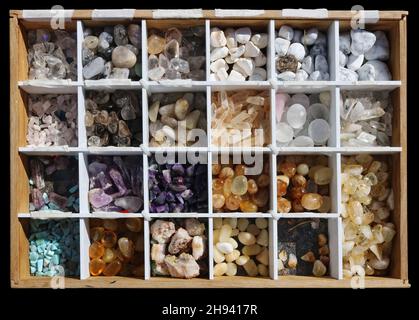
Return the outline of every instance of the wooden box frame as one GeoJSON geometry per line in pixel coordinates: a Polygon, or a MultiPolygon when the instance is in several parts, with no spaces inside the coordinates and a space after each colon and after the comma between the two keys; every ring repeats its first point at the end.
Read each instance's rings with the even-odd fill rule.
{"type": "MultiPolygon", "coordinates": [[[[37,217],[28,212],[28,194],[27,157],[32,155],[53,154],[78,155],[80,177],[86,176],[85,163],[86,157],[91,151],[86,145],[84,126],[84,89],[103,89],[103,83],[83,81],[81,70],[81,55],[78,54],[78,80],[71,82],[42,83],[27,80],[28,76],[26,30],[49,26],[48,14],[33,14],[33,10],[11,10],[10,15],[10,146],[11,183],[10,187],[11,219],[11,286],[16,288],[31,287],[51,287],[50,278],[30,276],[28,262],[28,240],[27,235],[28,219],[37,217]],[[78,94],[79,144],[77,148],[25,148],[27,126],[26,99],[28,93],[71,93],[78,94]]],[[[345,30],[349,28],[352,15],[350,11],[328,11],[326,17],[320,17],[312,10],[291,15],[284,10],[227,10],[223,13],[219,10],[132,10],[129,17],[121,17],[116,10],[71,10],[71,20],[66,20],[66,27],[77,31],[79,54],[81,49],[83,23],[91,25],[126,23],[133,19],[142,23],[143,42],[142,55],[143,73],[142,81],[120,84],[116,82],[112,84],[114,88],[142,90],[143,118],[147,119],[147,94],[160,91],[204,91],[207,95],[207,117],[211,112],[210,98],[212,90],[250,88],[254,86],[271,91],[271,107],[275,102],[275,92],[311,92],[313,83],[282,83],[277,81],[274,67],[274,54],[268,50],[268,80],[260,83],[222,84],[206,81],[194,83],[191,87],[179,88],[147,81],[146,51],[147,20],[156,25],[167,26],[175,19],[179,26],[198,23],[206,26],[206,55],[209,56],[209,30],[211,26],[220,25],[256,24],[269,27],[271,49],[277,27],[285,23],[295,26],[320,25],[323,29],[330,26],[334,29],[328,41],[333,50],[338,50],[339,29],[345,30]]],[[[326,90],[330,90],[336,108],[340,90],[391,90],[394,108],[392,147],[357,148],[341,148],[339,140],[339,115],[335,117],[336,140],[328,147],[305,150],[291,148],[280,150],[280,154],[309,153],[323,153],[333,156],[334,172],[340,172],[340,155],[364,152],[375,154],[386,154],[393,159],[393,184],[395,199],[393,218],[398,233],[394,242],[391,270],[389,277],[365,277],[365,287],[409,287],[408,275],[407,242],[407,99],[406,25],[407,11],[380,11],[378,23],[366,26],[372,29],[387,30],[391,48],[390,68],[395,81],[345,83],[336,79],[336,54],[331,64],[331,82],[315,84],[326,90]]],[[[190,280],[149,277],[151,271],[145,265],[145,279],[114,277],[88,277],[88,259],[81,257],[81,279],[65,278],[65,287],[142,288],[171,288],[280,287],[318,287],[333,288],[340,287],[351,288],[351,280],[342,279],[341,266],[334,278],[320,278],[305,276],[277,276],[276,264],[272,262],[270,266],[270,278],[230,277],[220,277],[190,280]]],[[[86,190],[80,186],[81,205],[79,214],[67,215],[80,221],[80,242],[88,241],[87,228],[89,218],[99,217],[122,218],[134,216],[148,217],[147,204],[142,214],[102,215],[89,213],[86,190]]],[[[100,152],[108,154],[142,154],[145,166],[147,162],[147,156],[143,151],[151,152],[156,151],[147,149],[149,141],[144,141],[144,148],[104,148],[100,152]]],[[[277,223],[272,214],[256,213],[245,217],[269,217],[271,259],[275,260],[277,223]]],[[[336,212],[331,214],[316,215],[329,220],[329,229],[333,222],[338,230],[341,223],[339,213],[339,201],[336,212]]],[[[209,213],[198,217],[208,218],[208,228],[212,230],[213,218],[224,215],[213,214],[209,199],[209,213]]],[[[145,246],[145,256],[149,255],[147,235],[149,224],[144,218],[145,246]]],[[[211,146],[209,137],[207,150],[209,161],[215,149],[211,146]]],[[[210,275],[212,271],[212,251],[210,247],[209,262],[210,275]]],[[[209,76],[209,62],[207,57],[206,70],[207,81],[209,76]]],[[[148,132],[148,121],[143,123],[143,132],[148,132]]],[[[276,163],[276,156],[271,155],[273,168],[276,163]]],[[[341,260],[341,252],[337,246],[337,258],[341,260]]],[[[259,152],[268,152],[272,150],[264,147],[259,152]]],[[[272,208],[276,208],[276,197],[273,198],[272,208]]],[[[340,179],[336,177],[336,185],[339,190],[340,179]]],[[[81,250],[86,250],[86,243],[80,245],[81,250]]],[[[272,119],[272,134],[276,125],[272,119]]],[[[209,187],[212,180],[209,167],[209,187]]],[[[193,214],[185,214],[181,217],[197,216],[193,214]]],[[[270,118],[275,119],[273,109],[270,118]]],[[[297,217],[317,216],[309,214],[297,217]]],[[[337,191],[336,202],[340,199],[337,191]]],[[[208,239],[212,242],[211,231],[208,239]]],[[[271,187],[273,195],[276,188],[271,187]]]]}

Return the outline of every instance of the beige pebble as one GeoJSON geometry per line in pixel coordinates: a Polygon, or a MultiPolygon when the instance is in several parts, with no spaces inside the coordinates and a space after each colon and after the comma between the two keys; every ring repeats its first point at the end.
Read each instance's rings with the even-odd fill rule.
{"type": "Polygon", "coordinates": [[[232,245],[233,249],[237,249],[238,245],[237,241],[233,238],[230,238],[226,241],[232,245]]]}
{"type": "Polygon", "coordinates": [[[228,224],[223,224],[220,230],[219,241],[221,242],[225,242],[231,237],[232,229],[230,225],[228,224]]]}
{"type": "Polygon", "coordinates": [[[228,254],[234,251],[232,244],[228,242],[218,242],[216,245],[216,247],[219,251],[220,253],[224,254],[228,254]]]}
{"type": "Polygon", "coordinates": [[[249,224],[249,220],[246,218],[239,218],[238,221],[238,226],[237,224],[238,229],[242,232],[246,231],[247,227],[249,224]]]}
{"type": "Polygon", "coordinates": [[[288,267],[292,269],[296,268],[297,266],[297,258],[294,254],[290,253],[292,254],[289,254],[288,263],[288,267]]]}
{"type": "Polygon", "coordinates": [[[237,273],[237,265],[234,263],[227,263],[227,269],[226,274],[229,276],[235,276],[237,273]]]}
{"type": "Polygon", "coordinates": [[[260,233],[260,229],[255,225],[257,224],[249,224],[246,230],[248,232],[254,235],[255,236],[256,236],[260,233]]]}
{"type": "Polygon", "coordinates": [[[257,261],[258,261],[263,264],[267,266],[269,263],[269,250],[266,248],[264,248],[256,257],[257,261]]]}
{"type": "Polygon", "coordinates": [[[217,230],[213,230],[213,243],[214,245],[219,242],[220,229],[215,229],[217,230]]]}
{"type": "Polygon", "coordinates": [[[238,240],[244,245],[252,245],[256,243],[256,239],[254,235],[248,232],[240,232],[238,236],[238,240]]]}
{"type": "Polygon", "coordinates": [[[235,260],[236,264],[242,266],[250,259],[250,257],[246,255],[241,255],[240,257],[235,260]]]}
{"type": "Polygon", "coordinates": [[[232,250],[234,251],[229,254],[226,254],[225,257],[225,261],[228,262],[233,262],[239,258],[241,253],[240,252],[239,250],[232,250]]]}
{"type": "Polygon", "coordinates": [[[254,245],[247,245],[242,248],[242,253],[245,255],[251,256],[259,254],[262,249],[262,247],[257,244],[252,244],[254,245]]]}
{"type": "Polygon", "coordinates": [[[240,231],[238,228],[236,228],[232,230],[231,236],[234,237],[238,235],[240,231]]]}
{"type": "Polygon", "coordinates": [[[224,218],[223,220],[223,224],[228,224],[233,228],[231,229],[235,229],[237,226],[237,220],[239,219],[235,218],[224,218]]]}
{"type": "Polygon", "coordinates": [[[256,226],[260,229],[266,229],[268,226],[268,220],[264,218],[256,218],[255,221],[256,226]]]}
{"type": "Polygon", "coordinates": [[[225,274],[226,273],[228,268],[227,263],[223,262],[215,265],[213,270],[214,276],[221,276],[225,274]]]}
{"type": "Polygon", "coordinates": [[[263,276],[264,277],[270,276],[269,275],[269,270],[267,266],[263,264],[258,264],[258,271],[259,275],[263,276]]]}
{"type": "Polygon", "coordinates": [[[214,218],[213,221],[213,229],[221,229],[222,225],[222,218],[214,218]]]}
{"type": "Polygon", "coordinates": [[[253,276],[253,277],[258,275],[258,269],[256,264],[253,259],[249,259],[243,266],[246,272],[249,276],[253,276]]]}
{"type": "Polygon", "coordinates": [[[216,263],[220,263],[224,261],[225,260],[225,256],[219,251],[215,245],[213,247],[213,258],[216,263]]]}
{"type": "Polygon", "coordinates": [[[260,234],[257,237],[257,244],[261,245],[262,246],[267,247],[269,243],[269,238],[268,231],[266,229],[262,229],[260,234]]]}

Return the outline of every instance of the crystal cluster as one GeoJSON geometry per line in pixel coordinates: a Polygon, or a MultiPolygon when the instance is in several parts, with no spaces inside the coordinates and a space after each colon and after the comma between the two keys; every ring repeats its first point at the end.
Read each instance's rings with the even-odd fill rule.
{"type": "Polygon", "coordinates": [[[253,33],[249,27],[237,28],[239,29],[228,28],[223,31],[216,27],[210,30],[210,43],[211,47],[210,60],[211,61],[210,68],[211,71],[210,80],[215,81],[243,81],[247,80],[254,81],[263,81],[267,79],[266,65],[267,61],[266,53],[266,49],[268,45],[268,33],[253,33]]]}
{"type": "Polygon", "coordinates": [[[270,178],[269,173],[270,167],[266,157],[263,161],[263,171],[258,175],[253,175],[249,174],[250,168],[243,164],[234,164],[230,159],[230,164],[222,164],[218,163],[212,165],[212,198],[213,208],[215,212],[246,212],[250,213],[257,212],[267,212],[269,208],[269,196],[270,178]]]}
{"type": "Polygon", "coordinates": [[[149,35],[147,41],[148,55],[148,76],[150,80],[156,81],[164,79],[189,79],[199,81],[205,80],[205,28],[203,25],[184,29],[179,29],[174,27],[168,29],[164,32],[156,29],[148,29],[149,35]]]}
{"type": "Polygon", "coordinates": [[[139,218],[130,218],[126,219],[90,219],[90,238],[89,255],[90,259],[89,266],[89,271],[92,276],[97,276],[101,275],[106,276],[127,276],[142,277],[144,274],[144,243],[143,220],[139,218]]]}
{"type": "Polygon", "coordinates": [[[140,103],[140,98],[136,92],[129,91],[118,90],[112,93],[103,91],[88,91],[85,103],[86,110],[85,119],[86,131],[88,140],[86,145],[94,147],[115,146],[119,147],[132,146],[139,146],[142,138],[142,127],[140,103]]]}
{"type": "Polygon", "coordinates": [[[331,208],[331,199],[329,195],[329,185],[333,177],[333,173],[332,169],[328,167],[328,156],[287,156],[282,159],[278,157],[277,172],[277,211],[281,213],[296,212],[303,212],[316,211],[322,213],[328,213],[331,208]]]}
{"type": "Polygon", "coordinates": [[[213,233],[213,258],[215,263],[213,271],[215,276],[221,276],[225,275],[229,276],[244,275],[254,277],[258,276],[269,277],[269,240],[268,219],[260,218],[253,219],[241,218],[214,218],[213,233]]]}
{"type": "Polygon", "coordinates": [[[341,106],[340,110],[341,120],[341,146],[357,147],[384,146],[391,146],[392,122],[393,106],[392,108],[389,92],[353,92],[343,92],[341,98],[341,106]]]}
{"type": "Polygon", "coordinates": [[[51,157],[33,157],[29,159],[29,163],[30,177],[29,181],[30,187],[30,196],[29,211],[47,211],[51,210],[69,212],[79,212],[78,170],[78,162],[76,157],[55,156],[51,157]]]}
{"type": "Polygon", "coordinates": [[[89,158],[88,172],[89,174],[89,185],[88,200],[92,207],[93,211],[116,212],[134,213],[140,212],[143,207],[143,170],[140,156],[93,156],[89,158]]]}
{"type": "Polygon", "coordinates": [[[66,79],[77,80],[77,56],[76,33],[71,33],[61,30],[57,30],[51,31],[42,29],[28,31],[28,42],[29,48],[28,53],[29,75],[29,79],[42,80],[48,79],[53,80],[66,79]]]}
{"type": "Polygon", "coordinates": [[[131,79],[135,80],[141,78],[141,63],[139,57],[141,57],[141,30],[139,24],[130,24],[126,26],[120,24],[113,26],[109,26],[102,28],[86,28],[84,31],[84,38],[82,50],[83,74],[84,79],[95,80],[104,78],[109,79],[131,79]]]}
{"type": "Polygon", "coordinates": [[[362,29],[359,29],[346,32],[340,34],[339,39],[339,80],[346,81],[387,81],[392,80],[392,75],[386,63],[389,59],[390,54],[389,43],[385,32],[381,31],[370,32],[362,29]]]}
{"type": "Polygon", "coordinates": [[[159,164],[153,156],[149,168],[149,189],[150,207],[149,211],[153,213],[161,213],[204,212],[208,212],[208,194],[206,180],[207,182],[207,169],[206,165],[198,163],[194,164],[169,163],[163,164],[159,164]]]}
{"type": "Polygon", "coordinates": [[[389,266],[392,248],[392,240],[396,234],[395,225],[391,222],[391,213],[394,209],[394,195],[391,186],[391,175],[388,158],[381,156],[372,156],[368,154],[360,154],[356,156],[342,156],[342,172],[341,176],[342,188],[342,225],[344,233],[343,246],[343,273],[345,277],[372,275],[382,276],[386,274],[389,266]]]}
{"type": "Polygon", "coordinates": [[[330,101],[330,92],[323,92],[319,94],[312,94],[309,96],[299,93],[291,96],[285,93],[280,93],[276,94],[276,120],[277,124],[276,133],[276,140],[279,146],[302,147],[325,146],[330,136],[329,116],[331,99],[330,101]]]}
{"type": "Polygon", "coordinates": [[[180,93],[156,94],[152,95],[149,108],[149,119],[150,147],[188,146],[206,146],[206,133],[207,129],[206,112],[206,98],[205,93],[198,92],[194,93],[180,93]],[[196,141],[196,138],[201,138],[201,141],[196,141]]]}
{"type": "Polygon", "coordinates": [[[328,224],[326,219],[280,219],[278,222],[278,275],[313,275],[319,277],[327,275],[330,261],[329,254],[330,252],[328,242],[328,224]]]}
{"type": "Polygon", "coordinates": [[[29,146],[36,146],[45,147],[66,145],[74,148],[78,145],[77,128],[77,99],[76,95],[52,95],[29,95],[28,102],[28,126],[27,141],[29,146]]]}
{"type": "Polygon", "coordinates": [[[329,67],[327,57],[327,36],[316,28],[311,28],[307,30],[295,29],[287,25],[282,25],[278,31],[278,36],[275,40],[275,49],[276,55],[275,60],[275,64],[278,75],[277,76],[278,80],[287,81],[304,81],[308,80],[313,81],[325,81],[329,80],[329,67]]]}
{"type": "Polygon", "coordinates": [[[29,258],[30,274],[33,276],[77,276],[80,274],[79,263],[79,225],[78,220],[67,219],[51,220],[42,220],[30,219],[30,226],[29,247],[29,258]]]}
{"type": "Polygon", "coordinates": [[[162,220],[158,219],[152,222],[150,227],[151,243],[151,266],[152,274],[156,276],[168,276],[178,278],[184,278],[188,279],[204,275],[208,273],[208,266],[206,260],[208,253],[206,226],[201,220],[192,218],[186,219],[178,219],[162,220]]]}
{"type": "Polygon", "coordinates": [[[212,119],[211,123],[212,133],[212,145],[222,147],[240,147],[261,146],[266,145],[271,141],[270,130],[270,106],[269,91],[243,90],[245,91],[215,92],[212,95],[212,119]]]}

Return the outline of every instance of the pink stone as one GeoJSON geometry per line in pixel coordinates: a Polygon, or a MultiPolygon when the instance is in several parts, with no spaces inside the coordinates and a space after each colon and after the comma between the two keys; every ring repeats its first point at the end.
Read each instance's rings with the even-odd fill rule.
{"type": "Polygon", "coordinates": [[[280,93],[276,95],[276,116],[277,122],[280,122],[283,114],[285,105],[290,98],[290,97],[288,94],[280,93]]]}

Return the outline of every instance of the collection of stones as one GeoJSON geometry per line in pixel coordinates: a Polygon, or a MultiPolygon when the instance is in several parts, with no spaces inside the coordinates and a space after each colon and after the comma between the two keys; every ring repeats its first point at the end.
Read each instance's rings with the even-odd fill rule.
{"type": "Polygon", "coordinates": [[[66,145],[72,147],[77,147],[78,143],[77,128],[77,99],[76,95],[59,95],[49,94],[47,95],[29,95],[28,100],[28,125],[27,142],[29,146],[37,146],[41,147],[60,146],[66,145]]]}
{"type": "Polygon", "coordinates": [[[45,157],[33,157],[29,159],[29,163],[30,177],[29,181],[30,189],[30,196],[29,211],[50,211],[73,212],[79,212],[79,206],[78,173],[78,163],[77,158],[73,157],[57,156],[45,157]]]}
{"type": "Polygon", "coordinates": [[[149,168],[149,194],[150,202],[149,211],[152,213],[176,213],[199,212],[203,213],[208,212],[208,194],[206,180],[207,182],[207,165],[198,163],[194,164],[168,163],[160,165],[153,156],[149,168]]]}
{"type": "Polygon", "coordinates": [[[89,174],[89,186],[88,199],[93,211],[134,213],[140,212],[143,207],[143,171],[141,158],[138,156],[93,156],[89,158],[88,172],[89,174]]]}
{"type": "Polygon", "coordinates": [[[275,60],[275,64],[277,72],[277,79],[285,81],[328,81],[330,77],[329,72],[329,67],[327,57],[327,36],[316,28],[311,28],[307,30],[294,29],[287,25],[282,25],[278,31],[278,36],[275,40],[275,49],[276,55],[275,60]]]}
{"type": "Polygon", "coordinates": [[[346,32],[340,34],[339,39],[339,78],[343,81],[387,81],[392,80],[392,75],[386,63],[389,59],[390,55],[389,42],[385,32],[381,31],[370,32],[362,29],[359,29],[346,32]]]}
{"type": "Polygon", "coordinates": [[[341,120],[341,132],[340,136],[341,142],[341,146],[357,147],[384,146],[390,146],[392,133],[392,119],[393,109],[389,92],[358,92],[355,91],[351,92],[343,92],[341,96],[341,106],[340,110],[341,120]]]}
{"type": "Polygon", "coordinates": [[[247,173],[248,167],[242,164],[233,164],[232,160],[229,164],[212,164],[212,203],[214,212],[245,212],[249,213],[262,212],[267,212],[269,209],[269,198],[270,177],[269,173],[270,167],[267,159],[264,159],[263,172],[258,175],[251,175],[247,173]]]}
{"type": "Polygon", "coordinates": [[[118,90],[112,93],[103,91],[87,91],[85,102],[85,122],[87,138],[87,145],[94,147],[115,146],[119,147],[132,146],[139,146],[142,138],[142,126],[140,102],[137,92],[118,90]]]}
{"type": "Polygon", "coordinates": [[[170,80],[177,79],[189,79],[197,81],[204,81],[206,76],[205,69],[205,26],[190,27],[192,28],[179,29],[174,27],[168,29],[164,32],[156,29],[148,29],[149,36],[147,40],[148,60],[148,76],[150,80],[157,81],[166,79],[170,80]]]}
{"type": "Polygon", "coordinates": [[[279,146],[302,147],[325,146],[330,136],[329,114],[331,100],[330,97],[330,92],[321,92],[323,93],[307,95],[299,93],[291,96],[285,93],[280,93],[276,94],[276,120],[277,124],[276,133],[276,140],[279,146]]]}
{"type": "Polygon", "coordinates": [[[270,129],[270,106],[269,91],[242,90],[229,92],[223,91],[212,93],[212,118],[211,122],[212,134],[212,145],[220,147],[239,147],[262,146],[267,145],[271,139],[269,127],[270,129]]]}
{"type": "Polygon", "coordinates": [[[324,219],[308,219],[301,221],[301,219],[280,219],[278,222],[278,275],[313,275],[319,277],[326,275],[329,267],[330,257],[329,259],[328,232],[327,221],[324,219]]]}
{"type": "Polygon", "coordinates": [[[149,126],[150,140],[149,147],[156,147],[187,146],[207,146],[206,141],[196,141],[198,134],[196,129],[207,131],[206,106],[206,98],[205,93],[198,92],[194,93],[179,93],[157,94],[152,95],[149,108],[149,118],[150,122],[149,126]]]}
{"type": "Polygon", "coordinates": [[[389,159],[384,156],[372,156],[368,154],[361,154],[354,156],[343,156],[341,180],[342,184],[342,225],[344,234],[343,245],[343,277],[380,275],[386,275],[389,268],[392,248],[392,241],[396,233],[395,226],[391,221],[391,213],[394,209],[394,195],[391,186],[391,175],[389,159]]]}
{"type": "Polygon", "coordinates": [[[42,29],[28,31],[28,44],[29,48],[28,52],[29,80],[55,80],[66,79],[77,80],[77,53],[76,32],[69,33],[62,30],[57,30],[51,31],[42,29]]]}
{"type": "Polygon", "coordinates": [[[113,26],[109,26],[102,28],[86,28],[84,31],[84,38],[82,51],[83,73],[84,80],[95,80],[104,78],[109,79],[130,79],[135,80],[141,78],[141,63],[139,58],[141,55],[141,27],[137,24],[130,24],[126,26],[120,24],[113,26]]]}
{"type": "Polygon", "coordinates": [[[288,156],[283,159],[278,158],[277,171],[277,210],[279,213],[300,212],[307,212],[314,211],[322,213],[328,213],[331,208],[331,199],[329,195],[329,185],[333,177],[333,173],[332,169],[328,167],[328,156],[288,156]]]}
{"type": "Polygon", "coordinates": [[[269,242],[268,219],[260,218],[253,219],[241,218],[215,218],[213,228],[213,258],[215,263],[213,271],[215,276],[221,276],[225,275],[229,276],[244,275],[254,277],[258,276],[269,277],[269,242]]]}
{"type": "Polygon", "coordinates": [[[79,263],[79,225],[78,220],[69,219],[47,220],[30,219],[30,226],[29,247],[29,258],[30,274],[34,276],[77,276],[80,274],[79,263]]]}
{"type": "Polygon", "coordinates": [[[208,264],[206,259],[208,255],[208,250],[206,225],[198,219],[192,218],[187,219],[178,219],[162,220],[158,219],[153,222],[150,227],[151,243],[151,267],[152,275],[157,276],[167,276],[187,279],[208,275],[208,264]]]}
{"type": "Polygon", "coordinates": [[[228,28],[224,30],[224,31],[216,27],[210,29],[210,44],[211,48],[210,57],[211,62],[210,67],[211,72],[210,76],[210,80],[215,81],[243,81],[247,80],[252,81],[265,81],[267,78],[266,64],[267,64],[266,50],[269,38],[267,33],[253,33],[249,27],[244,27],[236,29],[228,28]]]}
{"type": "Polygon", "coordinates": [[[143,220],[139,218],[130,218],[126,219],[90,219],[90,238],[89,255],[90,259],[89,266],[89,271],[92,276],[117,276],[115,275],[141,277],[144,275],[144,245],[143,220]]]}

